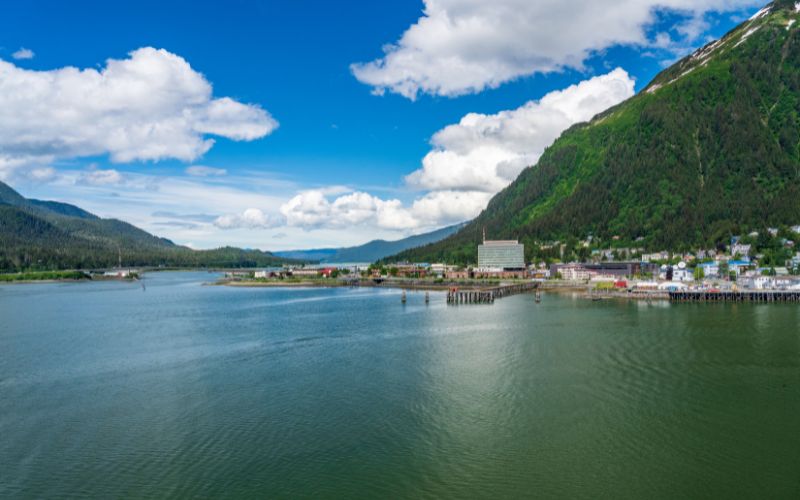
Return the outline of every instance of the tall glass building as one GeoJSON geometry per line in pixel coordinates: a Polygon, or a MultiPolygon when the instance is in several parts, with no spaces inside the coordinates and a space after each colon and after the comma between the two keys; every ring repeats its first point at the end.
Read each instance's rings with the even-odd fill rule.
{"type": "Polygon", "coordinates": [[[511,270],[525,269],[524,249],[524,245],[515,240],[501,240],[499,241],[484,241],[478,248],[478,268],[485,268],[511,270]]]}

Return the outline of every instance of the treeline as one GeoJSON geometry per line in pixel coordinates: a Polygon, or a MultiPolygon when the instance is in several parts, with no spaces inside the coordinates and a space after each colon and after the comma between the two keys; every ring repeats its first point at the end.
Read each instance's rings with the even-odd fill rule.
{"type": "Polygon", "coordinates": [[[0,243],[0,272],[11,272],[80,269],[100,269],[116,267],[120,259],[124,267],[175,267],[198,268],[242,268],[279,266],[292,261],[276,257],[270,253],[257,250],[245,250],[229,247],[211,250],[193,250],[181,247],[163,249],[141,248],[122,248],[120,252],[115,248],[99,246],[51,244],[46,247],[36,245],[28,246],[19,245],[10,247],[0,243]]]}
{"type": "MultiPolygon", "coordinates": [[[[275,266],[294,261],[277,257],[267,252],[227,247],[213,250],[197,251],[177,245],[168,240],[154,236],[122,221],[96,218],[85,212],[77,212],[78,208],[62,204],[52,204],[50,209],[41,204],[32,204],[24,200],[15,205],[3,204],[0,199],[0,272],[11,272],[80,269],[99,269],[113,267],[120,262],[127,267],[183,267],[206,268],[218,267],[235,268],[275,266]],[[79,213],[79,216],[66,215],[65,212],[79,213]],[[52,212],[52,206],[58,208],[57,212],[52,212]]],[[[6,199],[11,199],[6,190],[6,199]]]]}

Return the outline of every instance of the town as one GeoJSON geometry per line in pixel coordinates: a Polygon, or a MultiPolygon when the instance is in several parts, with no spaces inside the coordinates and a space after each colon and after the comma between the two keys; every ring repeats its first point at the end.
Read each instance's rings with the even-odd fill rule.
{"type": "Polygon", "coordinates": [[[781,229],[773,228],[734,237],[725,245],[685,252],[648,252],[643,248],[615,245],[602,249],[592,237],[579,242],[537,244],[531,253],[535,260],[526,263],[526,245],[514,240],[485,240],[476,247],[476,263],[472,265],[380,261],[370,264],[328,264],[278,267],[252,271],[232,271],[227,274],[227,280],[280,284],[301,283],[354,284],[358,283],[430,286],[479,285],[533,281],[541,282],[544,287],[578,287],[589,291],[594,295],[627,293],[633,296],[665,296],[670,293],[707,291],[724,293],[751,290],[800,291],[800,251],[795,250],[795,242],[800,236],[800,226],[781,229]]]}

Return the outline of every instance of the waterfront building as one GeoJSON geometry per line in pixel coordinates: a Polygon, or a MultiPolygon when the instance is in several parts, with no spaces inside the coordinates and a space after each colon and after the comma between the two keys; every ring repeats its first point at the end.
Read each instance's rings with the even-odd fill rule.
{"type": "Polygon", "coordinates": [[[714,278],[719,277],[719,262],[708,262],[706,263],[702,263],[697,266],[703,270],[703,276],[707,278],[714,278]]]}
{"type": "Polygon", "coordinates": [[[524,269],[518,270],[495,268],[479,268],[481,267],[472,269],[472,277],[476,279],[524,279],[526,276],[526,272],[524,269]]]}
{"type": "Polygon", "coordinates": [[[750,259],[746,260],[733,260],[728,262],[728,266],[730,271],[735,273],[737,276],[741,274],[748,269],[751,265],[750,259]]]}
{"type": "Polygon", "coordinates": [[[286,272],[285,268],[279,267],[270,267],[259,270],[254,273],[254,278],[258,279],[275,278],[281,277],[285,276],[286,272]]]}
{"type": "Polygon", "coordinates": [[[297,277],[317,277],[319,274],[319,270],[315,268],[298,268],[290,271],[290,275],[297,277]]]}
{"type": "Polygon", "coordinates": [[[451,268],[448,268],[445,274],[445,278],[454,280],[459,279],[467,279],[471,276],[468,270],[451,268]]]}
{"type": "Polygon", "coordinates": [[[658,270],[658,265],[642,262],[602,262],[600,263],[586,264],[585,267],[587,270],[596,274],[607,275],[615,277],[632,277],[640,275],[652,274],[658,270]]]}
{"type": "Polygon", "coordinates": [[[518,270],[525,270],[524,245],[515,240],[484,240],[483,244],[478,246],[478,268],[485,269],[518,270]]]}
{"type": "Polygon", "coordinates": [[[584,265],[575,263],[570,264],[555,264],[551,266],[550,273],[550,277],[557,277],[559,274],[563,280],[570,281],[587,281],[597,274],[595,273],[589,272],[584,265]]]}
{"type": "Polygon", "coordinates": [[[123,278],[127,278],[136,272],[135,270],[125,269],[118,269],[116,270],[104,272],[104,276],[108,277],[123,278]]]}
{"type": "Polygon", "coordinates": [[[692,269],[687,268],[673,268],[673,274],[672,281],[679,282],[694,282],[694,273],[692,269]]]}
{"type": "Polygon", "coordinates": [[[430,270],[431,274],[439,278],[444,277],[446,270],[446,265],[442,263],[434,263],[430,265],[430,270]]]}

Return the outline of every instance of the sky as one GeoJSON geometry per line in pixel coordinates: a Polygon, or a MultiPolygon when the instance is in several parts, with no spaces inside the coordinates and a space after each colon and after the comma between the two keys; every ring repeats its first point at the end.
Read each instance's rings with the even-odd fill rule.
{"type": "Polygon", "coordinates": [[[764,0],[398,0],[369,1],[279,0],[69,2],[32,0],[5,3],[0,23],[0,178],[27,197],[70,202],[101,216],[118,218],[192,248],[212,248],[227,245],[268,250],[353,246],[375,239],[398,239],[473,218],[526,167],[532,165],[563,130],[631,97],[668,65],[735,27],[763,6],[764,0]]]}

